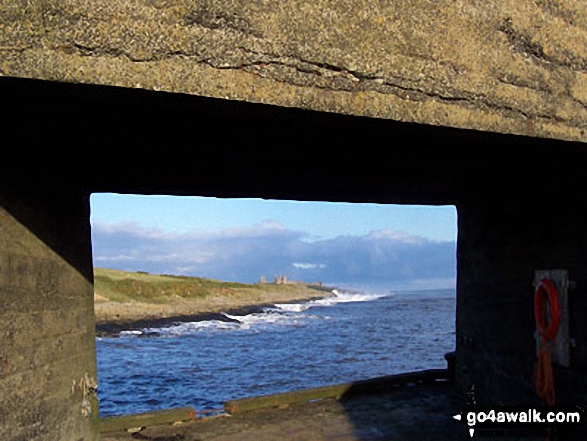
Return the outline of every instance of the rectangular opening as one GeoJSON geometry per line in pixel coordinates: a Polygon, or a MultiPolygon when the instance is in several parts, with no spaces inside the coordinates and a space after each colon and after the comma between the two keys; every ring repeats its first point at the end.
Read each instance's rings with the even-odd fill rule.
{"type": "Polygon", "coordinates": [[[95,270],[95,309],[98,326],[97,351],[101,416],[135,413],[180,406],[193,406],[199,410],[219,410],[226,400],[329,385],[406,372],[445,367],[444,354],[455,349],[456,211],[455,206],[422,206],[162,196],[95,194],[91,196],[93,257],[95,270]]]}

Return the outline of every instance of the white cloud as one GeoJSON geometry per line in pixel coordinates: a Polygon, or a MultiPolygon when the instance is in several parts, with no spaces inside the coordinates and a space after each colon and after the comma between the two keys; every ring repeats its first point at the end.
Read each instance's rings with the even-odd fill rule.
{"type": "Polygon", "coordinates": [[[324,268],[327,266],[323,264],[305,263],[294,262],[293,264],[292,264],[294,268],[299,269],[309,269],[324,268]]]}
{"type": "Polygon", "coordinates": [[[403,231],[397,231],[390,229],[382,229],[380,230],[374,230],[370,232],[367,236],[368,238],[381,240],[382,239],[396,241],[404,243],[415,244],[420,244],[425,243],[431,241],[423,237],[415,235],[410,235],[403,231]]]}
{"type": "Polygon", "coordinates": [[[194,231],[183,234],[174,234],[159,230],[146,228],[136,223],[112,224],[97,223],[93,225],[92,233],[95,265],[128,270],[142,270],[154,273],[173,273],[247,282],[256,282],[260,275],[284,274],[293,279],[311,278],[313,280],[387,284],[407,282],[413,280],[454,280],[456,273],[455,242],[437,242],[389,229],[373,231],[363,236],[341,236],[330,239],[307,242],[303,239],[309,236],[302,232],[289,230],[279,222],[267,221],[253,226],[225,229],[210,233],[194,231]]]}
{"type": "Polygon", "coordinates": [[[126,255],[117,255],[115,256],[94,256],[94,261],[103,262],[113,262],[122,261],[126,260],[127,261],[136,259],[136,256],[126,255]]]}
{"type": "Polygon", "coordinates": [[[98,232],[108,234],[116,234],[118,233],[123,234],[127,233],[140,235],[141,237],[150,238],[171,238],[173,235],[163,230],[154,228],[144,227],[138,222],[134,221],[122,222],[113,224],[104,222],[97,221],[92,224],[92,230],[98,232]]]}
{"type": "MultiPolygon", "coordinates": [[[[277,235],[290,235],[292,234],[297,236],[299,233],[288,230],[285,226],[277,221],[272,220],[268,220],[261,223],[246,227],[235,227],[227,228],[210,233],[208,233],[208,237],[228,238],[249,237],[255,237],[277,235]]],[[[193,236],[198,238],[198,235],[193,236]]]]}

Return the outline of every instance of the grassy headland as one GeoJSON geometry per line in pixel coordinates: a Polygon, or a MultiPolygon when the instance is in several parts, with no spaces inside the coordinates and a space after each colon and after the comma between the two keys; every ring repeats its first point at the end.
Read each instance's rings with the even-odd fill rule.
{"type": "Polygon", "coordinates": [[[329,296],[332,288],[313,284],[295,283],[279,285],[271,283],[255,284],[233,283],[195,277],[165,275],[155,275],[142,272],[129,272],[109,269],[95,268],[94,273],[95,286],[94,295],[95,312],[97,324],[112,323],[123,323],[213,313],[266,304],[291,302],[329,296]]]}

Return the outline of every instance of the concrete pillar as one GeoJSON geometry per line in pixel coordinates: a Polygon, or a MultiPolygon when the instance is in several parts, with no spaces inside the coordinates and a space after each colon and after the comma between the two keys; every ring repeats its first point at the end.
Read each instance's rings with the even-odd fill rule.
{"type": "Polygon", "coordinates": [[[95,391],[96,372],[93,307],[93,279],[89,217],[89,198],[81,193],[62,188],[49,189],[45,186],[23,190],[28,184],[0,184],[0,440],[90,441],[98,439],[96,424],[98,415],[95,391]]]}
{"type": "Polygon", "coordinates": [[[552,181],[545,187],[513,195],[501,194],[494,198],[474,199],[459,204],[457,331],[457,349],[456,376],[459,387],[465,392],[473,385],[478,402],[500,405],[539,403],[535,391],[533,372],[536,361],[534,334],[535,326],[533,304],[534,292],[533,281],[534,271],[544,269],[566,269],[578,287],[569,293],[570,317],[570,336],[576,340],[576,347],[571,350],[571,364],[569,368],[555,368],[555,386],[558,403],[576,404],[587,398],[587,329],[584,325],[584,318],[587,313],[587,218],[580,206],[581,202],[570,189],[575,187],[555,189],[552,181]]]}

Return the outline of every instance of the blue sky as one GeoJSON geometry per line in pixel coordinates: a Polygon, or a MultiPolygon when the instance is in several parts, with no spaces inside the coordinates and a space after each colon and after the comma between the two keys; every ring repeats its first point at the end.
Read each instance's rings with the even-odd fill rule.
{"type": "Polygon", "coordinates": [[[194,197],[121,195],[104,193],[91,195],[91,213],[94,266],[157,273],[183,274],[254,283],[263,274],[269,279],[280,272],[296,279],[378,289],[414,289],[454,286],[456,259],[456,210],[454,206],[420,206],[284,201],[253,199],[226,199],[194,197]]]}

